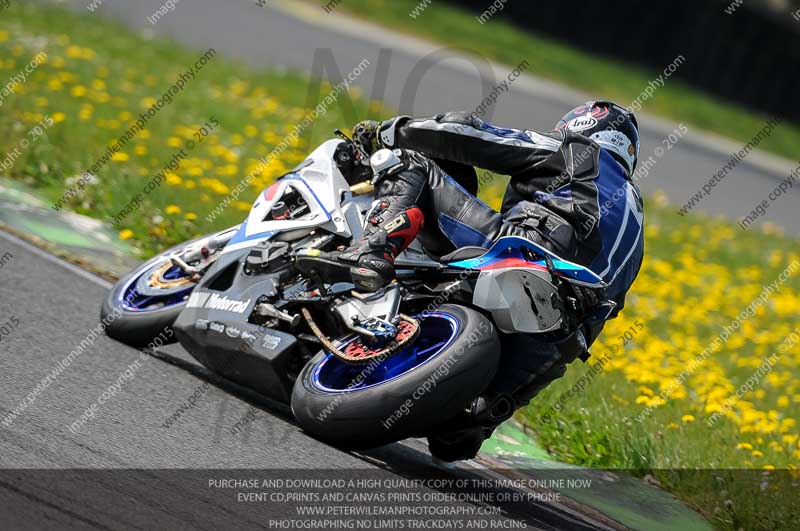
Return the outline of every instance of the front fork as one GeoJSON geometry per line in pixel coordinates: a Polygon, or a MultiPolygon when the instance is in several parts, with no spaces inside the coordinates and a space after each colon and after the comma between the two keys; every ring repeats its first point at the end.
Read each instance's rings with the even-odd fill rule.
{"type": "Polygon", "coordinates": [[[181,252],[170,256],[169,258],[172,264],[180,269],[188,276],[200,275],[206,270],[215,262],[219,255],[221,250],[227,245],[240,228],[240,224],[215,234],[207,238],[199,240],[181,252]]]}

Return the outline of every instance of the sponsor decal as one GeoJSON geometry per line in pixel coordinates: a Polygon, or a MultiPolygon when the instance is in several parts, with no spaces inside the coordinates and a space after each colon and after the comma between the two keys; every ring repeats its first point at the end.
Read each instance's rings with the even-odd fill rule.
{"type": "Polygon", "coordinates": [[[242,314],[246,311],[252,300],[251,298],[246,301],[240,301],[216,294],[212,294],[209,298],[205,305],[205,308],[242,314]]]}
{"type": "Polygon", "coordinates": [[[615,152],[628,161],[629,165],[633,165],[633,161],[636,152],[636,148],[625,135],[620,132],[616,131],[603,130],[591,135],[591,139],[595,141],[604,148],[611,150],[615,152]]]}
{"type": "Polygon", "coordinates": [[[208,299],[211,294],[206,292],[202,292],[194,291],[190,296],[185,307],[190,308],[202,308],[208,299]]]}
{"type": "Polygon", "coordinates": [[[255,335],[249,332],[245,331],[244,330],[241,334],[241,338],[246,341],[250,343],[254,343],[257,339],[255,335]]]}
{"type": "Polygon", "coordinates": [[[596,126],[598,122],[595,118],[590,115],[586,115],[575,118],[568,123],[567,126],[571,131],[578,132],[590,129],[596,126]]]}
{"type": "Polygon", "coordinates": [[[202,319],[198,319],[195,323],[195,328],[198,330],[208,330],[210,322],[208,320],[202,319]]]}
{"type": "Polygon", "coordinates": [[[262,338],[262,347],[270,350],[274,349],[279,345],[281,341],[281,337],[270,335],[272,334],[265,333],[262,338]]]}
{"type": "Polygon", "coordinates": [[[615,131],[600,131],[600,132],[593,134],[591,138],[600,141],[605,142],[619,148],[627,147],[626,146],[629,142],[625,135],[619,132],[615,131]]]}
{"type": "Polygon", "coordinates": [[[225,327],[222,323],[214,322],[209,325],[209,329],[212,331],[222,334],[225,331],[225,327]]]}
{"type": "Polygon", "coordinates": [[[243,314],[249,306],[252,300],[242,301],[228,298],[228,297],[206,292],[199,292],[195,291],[190,296],[187,302],[187,308],[204,308],[243,314]]]}
{"type": "Polygon", "coordinates": [[[385,232],[390,233],[394,232],[403,226],[405,222],[405,218],[404,214],[401,214],[396,217],[386,224],[384,228],[385,232]]]}
{"type": "Polygon", "coordinates": [[[232,338],[235,338],[240,336],[241,332],[240,330],[234,327],[229,326],[225,331],[226,335],[232,338]]]}

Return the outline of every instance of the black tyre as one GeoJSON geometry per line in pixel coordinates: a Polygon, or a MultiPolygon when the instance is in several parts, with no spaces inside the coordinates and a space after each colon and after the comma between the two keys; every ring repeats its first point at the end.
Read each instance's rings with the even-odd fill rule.
{"type": "Polygon", "coordinates": [[[197,283],[181,277],[182,273],[176,268],[171,267],[168,256],[185,248],[198,240],[192,240],[174,247],[146,262],[117,282],[109,292],[101,307],[101,320],[106,324],[105,331],[108,336],[134,347],[145,347],[157,337],[168,338],[164,343],[171,343],[177,340],[170,328],[186,305],[186,300],[197,283]],[[158,280],[157,285],[152,285],[151,279],[158,280]]]}
{"type": "Polygon", "coordinates": [[[320,352],[304,367],[293,388],[291,406],[298,423],[306,432],[327,443],[347,449],[361,449],[384,445],[412,436],[423,436],[467,407],[487,386],[496,372],[500,354],[500,343],[493,325],[485,316],[471,309],[447,303],[421,320],[421,331],[414,343],[379,364],[355,366],[344,363],[326,352],[320,352]]]}

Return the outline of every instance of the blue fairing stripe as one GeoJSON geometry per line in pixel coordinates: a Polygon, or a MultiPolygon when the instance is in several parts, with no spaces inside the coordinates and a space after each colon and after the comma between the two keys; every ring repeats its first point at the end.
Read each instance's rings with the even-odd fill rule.
{"type": "MultiPolygon", "coordinates": [[[[499,238],[484,255],[475,258],[449,263],[449,267],[478,270],[489,268],[494,264],[508,258],[515,258],[523,260],[528,260],[519,249],[525,246],[540,255],[548,255],[552,258],[554,267],[565,276],[590,285],[602,285],[602,279],[588,268],[562,259],[552,252],[541,246],[529,240],[513,236],[499,238]]],[[[531,266],[546,267],[546,262],[542,260],[530,261],[531,266]]]]}
{"type": "Polygon", "coordinates": [[[258,238],[269,238],[273,236],[278,231],[270,231],[249,236],[247,236],[246,231],[247,223],[246,219],[241,225],[239,229],[236,233],[231,239],[227,245],[231,245],[251,240],[258,238]]]}

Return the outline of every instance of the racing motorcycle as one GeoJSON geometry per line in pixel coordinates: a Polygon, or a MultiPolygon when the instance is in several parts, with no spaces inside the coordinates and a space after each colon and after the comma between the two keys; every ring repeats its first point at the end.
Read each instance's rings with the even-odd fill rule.
{"type": "Polygon", "coordinates": [[[570,334],[577,327],[572,310],[576,287],[601,290],[604,282],[591,270],[562,259],[533,242],[519,237],[502,237],[489,248],[467,247],[440,254],[426,250],[423,234],[395,260],[397,281],[375,292],[362,293],[351,283],[329,281],[312,269],[300,267],[298,258],[346,246],[360,238],[374,204],[372,173],[353,170],[371,159],[339,130],[337,138],[324,142],[303,162],[258,195],[247,218],[240,225],[176,246],[146,262],[115,284],[102,306],[101,317],[115,316],[106,329],[109,336],[134,346],[143,346],[170,326],[181,346],[209,370],[273,399],[289,404],[300,427],[322,441],[348,449],[374,447],[407,438],[433,435],[465,411],[490,383],[500,362],[502,338],[510,334],[570,334]]]}

